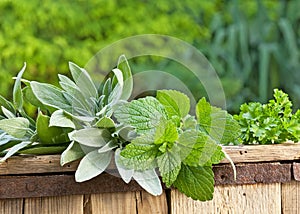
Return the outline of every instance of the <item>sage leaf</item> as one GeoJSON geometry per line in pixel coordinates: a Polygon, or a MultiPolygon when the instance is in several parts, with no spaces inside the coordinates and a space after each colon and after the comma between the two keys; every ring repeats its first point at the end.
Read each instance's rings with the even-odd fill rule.
{"type": "Polygon", "coordinates": [[[11,112],[3,106],[1,106],[1,109],[5,117],[6,116],[9,120],[11,118],[15,118],[16,117],[14,113],[11,112]]]}
{"type": "Polygon", "coordinates": [[[132,73],[130,67],[126,58],[125,55],[121,55],[119,58],[117,68],[121,70],[123,75],[124,83],[123,89],[122,92],[120,99],[123,100],[127,100],[130,98],[133,88],[133,82],[132,73]]]}
{"type": "Polygon", "coordinates": [[[134,170],[133,169],[129,169],[124,165],[120,159],[120,154],[121,150],[119,149],[118,148],[115,152],[115,163],[117,167],[117,169],[120,175],[124,182],[128,184],[132,178],[134,173],[134,170]]]}
{"type": "Polygon", "coordinates": [[[96,124],[95,125],[96,127],[101,128],[113,128],[115,127],[115,123],[114,122],[111,118],[104,116],[105,117],[100,118],[96,124]]]}
{"type": "Polygon", "coordinates": [[[85,156],[86,154],[82,149],[81,145],[79,143],[72,141],[70,144],[64,151],[61,155],[60,163],[62,167],[63,166],[68,163],[72,162],[81,158],[85,156]]]}
{"type": "Polygon", "coordinates": [[[109,93],[108,100],[108,105],[112,106],[116,104],[120,99],[122,94],[124,82],[123,84],[123,76],[122,72],[118,69],[114,69],[112,70],[117,80],[117,84],[116,85],[110,94],[109,93]]]}
{"type": "Polygon", "coordinates": [[[102,147],[99,149],[98,148],[98,153],[102,153],[106,152],[111,151],[119,146],[118,145],[116,142],[117,141],[112,140],[110,141],[102,147]]]}
{"type": "Polygon", "coordinates": [[[97,176],[103,172],[107,168],[111,161],[113,152],[100,153],[96,150],[87,154],[80,162],[75,174],[75,178],[76,182],[83,182],[91,179],[97,176]]]}
{"type": "Polygon", "coordinates": [[[71,128],[57,127],[49,127],[50,123],[50,117],[46,115],[44,115],[40,112],[39,112],[36,123],[37,134],[40,142],[42,144],[57,144],[69,142],[70,140],[67,134],[73,130],[71,128]]]}
{"type": "Polygon", "coordinates": [[[154,169],[149,169],[151,170],[141,171],[135,171],[133,175],[133,179],[144,189],[151,194],[155,196],[161,195],[162,193],[162,188],[160,180],[154,169]]]}
{"type": "Polygon", "coordinates": [[[20,143],[19,143],[10,148],[4,157],[0,159],[0,162],[4,162],[5,161],[10,157],[16,153],[20,150],[27,146],[31,144],[31,142],[29,141],[25,141],[20,143]]]}
{"type": "Polygon", "coordinates": [[[69,134],[70,139],[79,143],[86,146],[95,147],[99,148],[103,146],[111,140],[111,136],[109,131],[105,129],[91,128],[84,128],[86,129],[77,130],[70,133],[69,134]]]}
{"type": "Polygon", "coordinates": [[[213,198],[214,186],[214,179],[213,172],[211,167],[192,167],[182,164],[181,169],[176,180],[173,184],[178,190],[188,196],[195,200],[206,201],[206,200],[210,200],[213,198]]]}
{"type": "MultiPolygon", "coordinates": [[[[2,106],[9,110],[9,111],[14,113],[15,114],[16,112],[14,107],[12,103],[7,100],[2,96],[0,94],[0,106],[2,106]]],[[[0,108],[0,110],[0,115],[2,112],[0,108]]]]}
{"type": "Polygon", "coordinates": [[[21,86],[21,79],[24,72],[26,68],[26,63],[24,63],[24,65],[20,72],[19,72],[15,81],[14,87],[13,90],[13,102],[16,109],[20,112],[24,111],[23,110],[23,96],[21,86]]]}
{"type": "Polygon", "coordinates": [[[24,137],[29,129],[29,124],[30,124],[28,119],[21,117],[15,117],[17,118],[4,119],[0,120],[0,128],[8,134],[16,138],[20,138],[20,139],[24,137]]]}
{"type": "Polygon", "coordinates": [[[33,92],[31,87],[29,86],[31,85],[24,87],[22,91],[23,91],[24,100],[25,100],[35,106],[41,109],[41,110],[45,110],[49,109],[50,112],[53,112],[54,110],[54,108],[49,107],[47,108],[37,99],[33,92]]]}
{"type": "Polygon", "coordinates": [[[36,144],[38,145],[31,146],[28,148],[20,150],[21,155],[22,154],[39,155],[44,155],[59,154],[63,152],[66,148],[66,146],[58,145],[54,145],[48,146],[50,145],[44,146],[46,145],[36,144]]]}
{"type": "Polygon", "coordinates": [[[57,109],[61,109],[70,112],[72,112],[72,108],[68,102],[65,98],[62,90],[54,86],[49,84],[32,81],[30,85],[35,96],[42,104],[48,107],[48,106],[57,109]]]}
{"type": "Polygon", "coordinates": [[[115,111],[114,115],[120,123],[131,126],[136,128],[136,132],[140,134],[145,133],[150,131],[154,131],[154,130],[159,123],[162,117],[163,118],[167,119],[167,115],[163,106],[158,100],[152,97],[148,97],[134,100],[128,103],[122,105],[115,111]]]}
{"type": "Polygon", "coordinates": [[[85,69],[81,68],[75,64],[71,62],[69,62],[69,68],[73,78],[76,84],[84,96],[89,98],[90,97],[98,97],[98,93],[97,89],[94,84],[91,78],[88,73],[85,69]]]}
{"type": "Polygon", "coordinates": [[[49,123],[49,127],[55,126],[58,127],[67,127],[75,129],[75,125],[71,119],[65,115],[63,110],[57,110],[51,115],[49,123]]]}

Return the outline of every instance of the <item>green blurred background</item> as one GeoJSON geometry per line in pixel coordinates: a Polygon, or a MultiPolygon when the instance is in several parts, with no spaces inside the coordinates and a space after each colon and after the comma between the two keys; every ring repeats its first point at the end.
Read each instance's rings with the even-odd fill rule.
{"type": "MultiPolygon", "coordinates": [[[[227,101],[227,109],[231,112],[237,112],[241,103],[249,101],[257,101],[266,102],[273,94],[272,88],[280,88],[289,93],[295,108],[300,108],[300,62],[299,58],[300,34],[300,0],[281,1],[271,0],[221,0],[201,1],[196,0],[174,1],[158,0],[154,1],[146,0],[113,0],[63,1],[43,0],[15,1],[1,0],[0,5],[0,94],[10,99],[13,82],[12,77],[16,75],[26,60],[27,66],[25,78],[32,80],[46,81],[55,84],[57,80],[57,73],[68,74],[68,61],[72,61],[83,67],[93,55],[106,46],[114,42],[129,36],[152,33],[169,35],[183,40],[198,48],[209,60],[216,70],[223,84],[227,101]]],[[[171,70],[181,78],[185,78],[183,68],[170,61],[155,59],[160,69],[171,70]]],[[[147,60],[142,63],[134,60],[131,64],[133,71],[152,67],[147,60]]],[[[193,79],[189,79],[189,88],[195,92],[202,89],[193,79]]]]}

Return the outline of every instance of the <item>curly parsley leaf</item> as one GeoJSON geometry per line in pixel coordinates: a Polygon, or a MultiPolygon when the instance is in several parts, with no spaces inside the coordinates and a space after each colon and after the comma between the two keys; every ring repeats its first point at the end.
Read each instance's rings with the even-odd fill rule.
{"type": "Polygon", "coordinates": [[[241,127],[242,134],[240,138],[240,142],[246,144],[262,144],[281,143],[285,141],[290,140],[296,142],[300,141],[300,115],[299,110],[294,115],[292,112],[292,103],[289,99],[288,95],[281,90],[275,89],[274,92],[274,99],[270,100],[267,104],[263,104],[255,102],[250,103],[241,105],[240,110],[240,114],[233,116],[238,122],[241,127]]]}

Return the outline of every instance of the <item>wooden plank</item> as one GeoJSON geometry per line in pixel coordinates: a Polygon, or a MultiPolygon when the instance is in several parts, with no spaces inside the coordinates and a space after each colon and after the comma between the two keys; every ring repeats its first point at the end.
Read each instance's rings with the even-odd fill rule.
{"type": "Polygon", "coordinates": [[[154,196],[150,194],[145,191],[139,191],[141,192],[136,192],[137,208],[137,213],[154,213],[159,214],[159,213],[163,214],[168,213],[168,207],[166,194],[164,191],[162,195],[158,196],[154,196]]]}
{"type": "Polygon", "coordinates": [[[264,214],[268,213],[277,214],[281,213],[281,187],[280,183],[276,183],[272,184],[258,184],[250,185],[218,186],[215,188],[214,199],[210,201],[205,202],[195,201],[190,198],[188,198],[184,195],[176,190],[171,190],[171,214],[226,214],[230,213],[243,214],[264,214]]]}
{"type": "Polygon", "coordinates": [[[20,198],[52,196],[72,195],[89,194],[99,193],[114,192],[139,191],[143,189],[134,181],[132,181],[127,185],[121,178],[110,175],[110,174],[105,173],[101,175],[86,182],[81,183],[75,182],[74,175],[52,175],[30,176],[0,176],[0,198],[20,198]]]}
{"type": "Polygon", "coordinates": [[[300,213],[300,182],[294,181],[292,181],[288,183],[282,184],[282,210],[284,214],[296,214],[300,213]]]}
{"type": "Polygon", "coordinates": [[[90,199],[91,201],[91,213],[94,214],[102,213],[119,214],[133,214],[137,213],[136,210],[136,197],[135,192],[123,192],[121,193],[108,193],[96,194],[92,194],[90,199]]]}
{"type": "Polygon", "coordinates": [[[24,206],[24,214],[42,214],[40,213],[47,214],[59,213],[70,214],[83,214],[83,195],[74,195],[72,196],[65,196],[53,197],[33,198],[29,198],[25,199],[24,206]]]}
{"type": "Polygon", "coordinates": [[[292,177],[291,168],[292,170],[292,163],[283,163],[283,164],[276,162],[270,163],[242,163],[236,164],[236,179],[234,179],[234,175],[233,170],[231,165],[227,164],[213,166],[215,185],[234,184],[244,184],[267,183],[282,183],[291,181],[292,177]]]}
{"type": "MultiPolygon", "coordinates": [[[[257,145],[225,146],[224,150],[230,157],[234,163],[251,162],[262,162],[281,161],[285,161],[300,160],[300,143],[283,143],[285,144],[263,145],[257,145]]],[[[223,163],[230,163],[226,158],[220,162],[223,163]]]]}
{"type": "MultiPolygon", "coordinates": [[[[103,173],[103,174],[87,182],[79,183],[75,182],[74,176],[73,174],[67,175],[63,174],[59,175],[52,175],[4,176],[0,176],[0,198],[22,198],[54,196],[86,194],[91,194],[111,192],[141,191],[143,189],[134,181],[132,181],[128,184],[124,183],[122,179],[114,175],[103,173]]],[[[229,184],[246,184],[265,183],[288,182],[292,179],[291,170],[291,164],[269,163],[250,163],[246,164],[236,164],[237,174],[237,178],[235,181],[234,179],[232,167],[228,164],[214,166],[215,183],[216,185],[229,184]]]]}
{"type": "MultiPolygon", "coordinates": [[[[285,144],[267,145],[258,145],[226,146],[223,147],[225,152],[230,156],[234,163],[253,162],[285,161],[300,160],[300,144],[290,143],[283,143],[285,144]]],[[[72,172],[76,171],[79,161],[76,161],[67,165],[63,167],[60,166],[60,155],[43,155],[39,156],[18,156],[10,158],[5,162],[0,164],[0,175],[6,175],[29,174],[45,173],[60,172],[72,172]]],[[[220,162],[223,163],[229,163],[228,159],[225,159],[220,162]]]]}
{"type": "Polygon", "coordinates": [[[49,173],[56,172],[72,172],[76,171],[79,162],[77,161],[74,162],[66,165],[64,167],[60,166],[60,155],[42,155],[38,156],[17,156],[9,158],[9,159],[2,163],[0,163],[0,175],[9,175],[14,174],[12,175],[25,174],[49,173]]]}
{"type": "Polygon", "coordinates": [[[2,214],[23,213],[23,199],[4,199],[0,200],[0,213],[2,214]]]}

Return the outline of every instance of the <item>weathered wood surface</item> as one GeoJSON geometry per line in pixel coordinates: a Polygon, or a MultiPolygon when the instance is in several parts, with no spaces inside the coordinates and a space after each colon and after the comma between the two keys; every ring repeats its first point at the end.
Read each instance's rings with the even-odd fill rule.
{"type": "Polygon", "coordinates": [[[214,199],[210,201],[204,202],[195,201],[185,196],[176,190],[172,190],[171,195],[171,214],[226,214],[230,213],[239,214],[265,214],[269,213],[276,214],[281,214],[281,183],[274,183],[272,184],[264,184],[242,185],[235,185],[218,186],[215,188],[214,199]]]}
{"type": "Polygon", "coordinates": [[[0,199],[0,213],[3,214],[21,213],[22,214],[23,212],[23,199],[0,199]]]}
{"type": "MultiPolygon", "coordinates": [[[[260,162],[287,161],[300,160],[300,143],[283,143],[285,144],[263,145],[250,145],[232,146],[228,146],[224,147],[224,151],[228,154],[234,163],[251,162],[260,162]]],[[[224,159],[221,163],[229,163],[228,159],[224,159]]]]}
{"type": "Polygon", "coordinates": [[[73,196],[64,196],[54,197],[32,198],[28,198],[24,200],[24,214],[52,214],[56,213],[73,214],[83,214],[83,195],[77,195],[73,196]]]}
{"type": "Polygon", "coordinates": [[[148,214],[157,213],[168,213],[168,209],[166,195],[164,192],[161,196],[155,197],[144,191],[139,191],[141,192],[111,193],[95,194],[90,196],[91,210],[90,208],[91,213],[108,213],[117,214],[121,213],[124,214],[129,214],[150,213],[148,214]]]}
{"type": "Polygon", "coordinates": [[[288,183],[282,184],[281,190],[282,194],[281,193],[282,201],[282,212],[285,214],[299,214],[300,212],[300,182],[294,181],[288,183]]]}
{"type": "MultiPolygon", "coordinates": [[[[228,146],[224,147],[224,151],[230,156],[234,163],[265,162],[274,162],[300,160],[300,144],[290,143],[284,143],[286,144],[266,145],[252,145],[248,146],[244,145],[240,146],[228,146]]],[[[60,155],[45,155],[43,156],[23,156],[13,157],[4,162],[0,164],[0,175],[4,175],[31,174],[43,173],[66,172],[75,172],[78,165],[79,160],[64,166],[60,166],[60,155]]],[[[223,163],[229,163],[228,159],[225,159],[220,162],[223,163]]]]}

